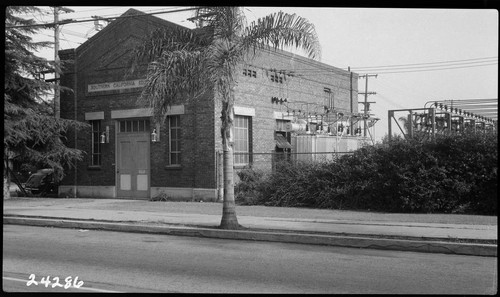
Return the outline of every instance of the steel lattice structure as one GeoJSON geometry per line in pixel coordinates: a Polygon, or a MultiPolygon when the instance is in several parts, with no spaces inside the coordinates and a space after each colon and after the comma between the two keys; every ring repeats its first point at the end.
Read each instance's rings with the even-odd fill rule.
{"type": "Polygon", "coordinates": [[[406,139],[408,139],[418,135],[423,138],[434,137],[438,134],[450,134],[470,132],[497,132],[498,125],[496,118],[497,111],[485,112],[491,108],[497,106],[496,99],[472,99],[470,100],[453,100],[454,105],[447,105],[452,101],[430,101],[425,104],[431,103],[431,107],[411,109],[388,110],[388,129],[389,141],[392,137],[392,123],[393,119],[406,139]],[[473,107],[471,106],[479,107],[476,109],[465,110],[458,107],[473,107]],[[405,116],[396,119],[395,113],[405,113],[405,116]],[[494,115],[494,118],[485,116],[485,114],[489,114],[494,115]],[[471,110],[477,110],[474,114],[471,110]],[[403,122],[403,127],[399,124],[403,122]],[[491,103],[494,100],[496,104],[491,103]]]}

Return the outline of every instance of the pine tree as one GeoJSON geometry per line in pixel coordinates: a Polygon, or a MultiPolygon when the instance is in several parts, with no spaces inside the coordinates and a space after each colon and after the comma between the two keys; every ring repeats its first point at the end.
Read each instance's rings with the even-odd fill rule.
{"type": "Polygon", "coordinates": [[[52,42],[34,42],[32,36],[42,29],[34,20],[20,17],[28,13],[39,13],[40,9],[30,6],[10,6],[6,8],[5,30],[4,111],[4,199],[10,198],[9,189],[9,161],[15,159],[20,162],[30,164],[39,168],[53,168],[57,179],[61,179],[64,175],[64,169],[73,167],[76,161],[83,160],[83,151],[66,147],[62,140],[66,132],[71,129],[76,129],[80,130],[88,127],[87,124],[71,120],[55,118],[53,108],[47,99],[55,85],[47,82],[38,74],[48,71],[58,71],[51,62],[34,54],[37,49],[51,46],[52,42]]]}

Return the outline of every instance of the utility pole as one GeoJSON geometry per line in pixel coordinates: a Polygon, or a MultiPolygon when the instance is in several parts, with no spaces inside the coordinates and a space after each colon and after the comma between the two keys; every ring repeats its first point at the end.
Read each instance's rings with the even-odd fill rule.
{"type": "MultiPolygon", "coordinates": [[[[61,23],[59,20],[59,12],[61,11],[66,13],[75,12],[68,8],[58,6],[54,6],[54,67],[54,115],[56,119],[60,118],[60,86],[59,88],[60,73],[59,72],[61,68],[59,54],[58,56],[60,41],[59,43],[60,26],[66,24],[70,20],[63,20],[61,23]]],[[[52,79],[45,81],[52,81],[52,79]]]]}
{"type": "Polygon", "coordinates": [[[60,31],[59,22],[59,6],[54,6],[54,46],[55,52],[54,57],[55,69],[54,102],[54,113],[56,119],[60,118],[60,99],[59,78],[60,60],[58,55],[59,49],[59,35],[60,31]]]}
{"type": "MultiPolygon", "coordinates": [[[[350,74],[350,87],[349,91],[350,95],[350,112],[352,115],[353,111],[353,74],[351,71],[350,66],[348,66],[348,71],[350,74]]],[[[352,116],[350,119],[350,135],[355,135],[355,129],[354,131],[352,116]]]]}
{"type": "Polygon", "coordinates": [[[366,120],[369,115],[368,113],[369,109],[369,104],[372,103],[377,103],[375,102],[369,102],[367,101],[368,95],[373,95],[377,93],[375,92],[368,92],[368,78],[371,77],[375,77],[375,78],[379,75],[377,74],[372,75],[366,74],[364,75],[359,76],[359,78],[366,78],[365,85],[365,92],[363,93],[358,93],[358,95],[363,94],[364,96],[364,102],[360,102],[365,105],[364,106],[364,120],[363,118],[364,126],[364,137],[368,136],[367,135],[367,128],[368,128],[366,120]]]}

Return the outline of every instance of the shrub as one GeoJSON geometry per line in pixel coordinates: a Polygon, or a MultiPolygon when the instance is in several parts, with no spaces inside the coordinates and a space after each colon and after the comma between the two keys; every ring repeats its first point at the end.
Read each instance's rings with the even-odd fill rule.
{"type": "Polygon", "coordinates": [[[410,141],[399,139],[359,149],[351,155],[345,156],[334,162],[304,163],[280,162],[273,173],[265,176],[255,172],[240,172],[240,179],[245,183],[237,185],[238,193],[246,193],[252,203],[277,206],[293,206],[341,209],[367,209],[391,212],[448,213],[469,213],[493,215],[497,213],[497,176],[498,148],[496,134],[465,134],[459,135],[437,137],[435,141],[410,141]]]}
{"type": "Polygon", "coordinates": [[[261,200],[262,192],[264,191],[263,187],[264,183],[263,178],[265,173],[250,168],[246,168],[237,172],[238,176],[240,180],[235,186],[235,199],[236,203],[243,205],[250,205],[259,204],[259,200],[261,200]]]}

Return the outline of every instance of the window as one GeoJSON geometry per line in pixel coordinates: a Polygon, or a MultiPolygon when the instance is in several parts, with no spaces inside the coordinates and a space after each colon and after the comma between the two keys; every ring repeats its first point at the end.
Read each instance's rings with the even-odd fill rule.
{"type": "Polygon", "coordinates": [[[240,116],[236,115],[234,118],[234,161],[235,165],[246,165],[250,163],[250,151],[251,147],[250,142],[250,133],[251,117],[245,116],[240,116]]]}
{"type": "Polygon", "coordinates": [[[277,119],[276,122],[276,128],[275,126],[276,135],[282,135],[284,138],[288,143],[288,144],[284,144],[279,141],[277,141],[276,151],[280,151],[279,152],[283,151],[284,145],[288,149],[290,149],[289,145],[290,145],[291,139],[291,132],[287,132],[286,125],[291,121],[287,120],[281,120],[277,119]]]}
{"type": "Polygon", "coordinates": [[[256,78],[256,71],[248,69],[243,69],[243,75],[251,77],[256,78]]]}
{"type": "Polygon", "coordinates": [[[168,116],[169,128],[169,165],[180,165],[181,155],[181,131],[180,118],[179,114],[174,116],[168,116]]]}
{"type": "Polygon", "coordinates": [[[270,77],[271,81],[274,82],[279,83],[283,83],[283,76],[280,75],[276,73],[277,74],[271,74],[270,77]]]}
{"type": "Polygon", "coordinates": [[[325,100],[324,105],[328,108],[329,108],[333,109],[334,107],[333,95],[330,88],[324,87],[324,92],[326,97],[325,100]]]}
{"type": "Polygon", "coordinates": [[[100,166],[101,164],[101,147],[100,143],[101,129],[101,121],[99,120],[92,120],[90,121],[91,127],[92,143],[91,148],[91,166],[100,166]]]}
{"type": "Polygon", "coordinates": [[[141,119],[143,120],[126,120],[120,121],[119,125],[119,129],[120,133],[125,133],[144,132],[149,132],[150,130],[150,124],[149,120],[145,119],[141,119]]]}

